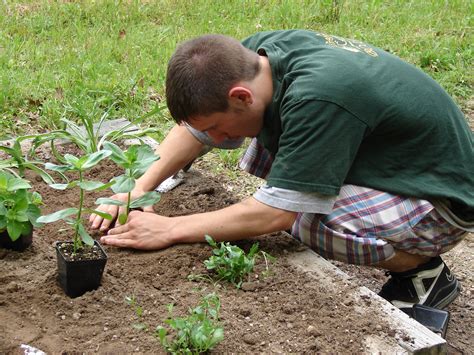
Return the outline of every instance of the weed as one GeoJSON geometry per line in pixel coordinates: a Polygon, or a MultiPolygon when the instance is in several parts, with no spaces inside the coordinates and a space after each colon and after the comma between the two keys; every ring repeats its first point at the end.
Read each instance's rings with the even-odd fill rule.
{"type": "Polygon", "coordinates": [[[168,305],[169,318],[164,321],[174,332],[174,336],[171,340],[167,338],[168,330],[160,325],[156,329],[155,334],[166,351],[175,354],[195,354],[207,352],[224,339],[223,327],[219,325],[220,300],[216,294],[212,293],[205,296],[197,307],[189,310],[189,315],[181,318],[173,318],[173,304],[168,305]]]}
{"type": "Polygon", "coordinates": [[[141,330],[147,330],[147,325],[142,322],[141,321],[143,314],[143,309],[141,305],[138,302],[137,298],[133,295],[131,296],[126,296],[125,299],[126,303],[130,306],[131,306],[133,310],[139,321],[138,323],[133,323],[132,326],[134,329],[141,330]]]}
{"type": "MultiPolygon", "coordinates": [[[[204,263],[208,270],[214,271],[218,280],[225,280],[240,288],[245,277],[249,275],[253,271],[256,260],[259,254],[258,247],[258,243],[254,243],[247,254],[240,248],[227,242],[221,242],[220,246],[208,235],[205,236],[206,240],[213,248],[213,255],[207,260],[204,263]]],[[[264,275],[268,275],[268,260],[275,260],[272,256],[262,251],[261,252],[266,262],[266,271],[264,275]]]]}

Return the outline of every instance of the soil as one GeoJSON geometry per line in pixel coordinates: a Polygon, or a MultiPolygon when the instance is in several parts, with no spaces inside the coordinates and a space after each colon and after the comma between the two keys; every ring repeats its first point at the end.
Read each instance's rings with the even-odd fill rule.
{"type": "MultiPolygon", "coordinates": [[[[336,353],[364,353],[363,341],[366,334],[391,333],[386,320],[356,312],[357,302],[352,299],[352,286],[341,280],[334,280],[339,292],[327,292],[311,277],[292,266],[287,259],[288,255],[303,250],[299,243],[279,232],[235,243],[247,251],[258,240],[260,248],[276,258],[267,275],[264,259],[259,258],[255,271],[239,290],[229,284],[189,281],[187,275],[207,273],[203,263],[211,254],[211,248],[207,244],[179,245],[160,251],[148,252],[105,247],[108,259],[100,288],[77,298],[70,298],[64,294],[57,281],[56,258],[53,242],[72,238],[62,230],[66,225],[58,222],[34,231],[32,246],[23,252],[0,249],[0,353],[20,353],[20,344],[26,344],[51,354],[83,352],[88,353],[163,353],[163,349],[154,335],[154,329],[168,318],[167,304],[174,303],[174,316],[184,316],[190,307],[195,307],[203,296],[213,292],[219,294],[221,305],[220,318],[223,326],[225,339],[212,351],[216,353],[336,353]],[[140,317],[126,301],[126,297],[133,297],[144,312],[140,317]]],[[[168,217],[215,210],[237,202],[239,198],[233,191],[239,187],[223,175],[213,176],[200,169],[206,165],[206,161],[196,164],[187,177],[186,183],[163,195],[161,201],[155,207],[156,212],[168,217]]],[[[460,276],[464,286],[463,294],[449,308],[452,318],[447,338],[453,352],[468,353],[473,351],[472,252],[474,245],[471,237],[464,245],[466,252],[454,254],[464,262],[463,267],[452,269],[460,276]]],[[[29,176],[35,188],[44,198],[43,214],[78,204],[77,191],[54,191],[33,176],[29,176]]],[[[383,273],[367,268],[349,267],[346,271],[362,284],[376,290],[385,279],[383,273]]],[[[123,172],[107,163],[91,171],[90,179],[106,181],[123,172]]],[[[108,191],[88,194],[86,204],[92,207],[94,199],[110,195],[108,191]]]]}

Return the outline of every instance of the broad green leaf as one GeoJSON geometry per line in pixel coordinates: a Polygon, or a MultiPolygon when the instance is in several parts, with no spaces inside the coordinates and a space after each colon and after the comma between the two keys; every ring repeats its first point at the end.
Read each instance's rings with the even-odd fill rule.
{"type": "Polygon", "coordinates": [[[88,169],[96,165],[102,160],[112,154],[112,152],[107,150],[102,150],[97,152],[96,152],[89,155],[87,159],[82,165],[81,167],[83,170],[88,169]]]}
{"type": "Polygon", "coordinates": [[[19,211],[15,214],[15,218],[14,219],[19,222],[28,222],[29,220],[28,216],[26,212],[27,211],[19,211]]]}
{"type": "Polygon", "coordinates": [[[31,186],[28,181],[25,180],[21,178],[17,178],[15,177],[11,179],[8,182],[7,190],[10,191],[14,191],[12,192],[22,189],[27,189],[31,188],[31,186]]]}
{"type": "Polygon", "coordinates": [[[110,159],[120,166],[124,167],[123,166],[123,164],[125,164],[129,162],[129,161],[122,150],[118,146],[113,143],[109,142],[104,142],[104,145],[103,143],[105,149],[112,152],[110,159]]]}
{"type": "Polygon", "coordinates": [[[4,231],[7,225],[7,221],[5,217],[6,216],[0,215],[0,232],[4,231]]]}
{"type": "Polygon", "coordinates": [[[35,205],[30,204],[27,209],[26,213],[30,222],[32,223],[34,227],[41,227],[43,224],[37,222],[37,219],[41,216],[41,212],[40,208],[35,205]]]}
{"type": "Polygon", "coordinates": [[[38,223],[49,223],[56,222],[56,221],[64,219],[72,215],[73,215],[77,214],[78,210],[78,208],[68,208],[43,216],[39,217],[37,220],[38,223]]]}
{"type": "Polygon", "coordinates": [[[131,191],[132,191],[135,186],[135,181],[134,179],[124,175],[115,178],[112,180],[116,182],[115,183],[111,188],[114,193],[127,193],[131,191]]]}
{"type": "Polygon", "coordinates": [[[73,169],[71,166],[67,165],[58,165],[51,163],[46,163],[45,166],[46,169],[54,171],[61,172],[61,173],[73,170],[73,169]]]}
{"type": "Polygon", "coordinates": [[[114,184],[113,180],[112,182],[104,183],[96,181],[83,181],[76,184],[78,185],[78,186],[87,191],[100,191],[106,189],[114,184]]]}
{"type": "Polygon", "coordinates": [[[86,244],[90,246],[94,245],[94,240],[87,232],[81,222],[78,227],[79,234],[81,237],[82,241],[86,244]]]}
{"type": "Polygon", "coordinates": [[[42,203],[42,197],[38,192],[34,191],[29,195],[29,199],[32,204],[37,205],[41,205],[42,203]]]}
{"type": "Polygon", "coordinates": [[[110,220],[112,220],[112,216],[109,214],[98,210],[86,208],[83,210],[87,213],[96,214],[100,216],[105,219],[110,220]]]}
{"type": "Polygon", "coordinates": [[[33,171],[39,175],[46,184],[54,184],[55,182],[51,175],[50,176],[47,172],[33,164],[34,163],[25,163],[24,166],[26,168],[33,171]]]}
{"type": "Polygon", "coordinates": [[[76,166],[80,159],[77,157],[73,155],[69,154],[65,154],[64,157],[64,158],[68,164],[70,164],[72,166],[76,166]]]}
{"type": "Polygon", "coordinates": [[[223,328],[218,328],[216,329],[215,329],[212,335],[211,342],[211,347],[222,341],[224,338],[224,332],[223,328]]]}
{"type": "Polygon", "coordinates": [[[32,224],[30,223],[22,223],[22,230],[21,235],[28,235],[32,230],[32,224]]]}
{"type": "Polygon", "coordinates": [[[7,225],[7,231],[10,237],[10,238],[13,242],[17,240],[21,235],[22,229],[22,224],[21,222],[13,221],[10,220],[7,225]]]}
{"type": "Polygon", "coordinates": [[[146,193],[138,198],[134,200],[130,203],[130,208],[134,208],[141,207],[150,206],[160,201],[161,197],[159,193],[155,191],[151,191],[146,193]]]}
{"type": "Polygon", "coordinates": [[[111,205],[122,206],[126,205],[126,202],[123,202],[115,199],[109,198],[98,198],[95,202],[95,204],[99,204],[111,205]]]}
{"type": "Polygon", "coordinates": [[[67,184],[54,184],[48,185],[52,188],[58,190],[66,190],[67,188],[71,188],[76,186],[77,184],[78,183],[74,181],[67,184]]]}

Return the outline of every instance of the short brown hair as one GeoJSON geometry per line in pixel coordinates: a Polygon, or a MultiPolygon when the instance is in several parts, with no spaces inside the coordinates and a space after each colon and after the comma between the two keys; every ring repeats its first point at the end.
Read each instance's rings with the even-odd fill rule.
{"type": "Polygon", "coordinates": [[[206,116],[218,112],[226,112],[228,108],[228,92],[233,85],[240,81],[252,80],[258,74],[260,67],[258,54],[243,47],[241,43],[235,39],[224,35],[205,35],[185,42],[178,46],[168,64],[166,83],[166,96],[168,108],[172,116],[177,123],[185,122],[196,116],[206,116]]]}

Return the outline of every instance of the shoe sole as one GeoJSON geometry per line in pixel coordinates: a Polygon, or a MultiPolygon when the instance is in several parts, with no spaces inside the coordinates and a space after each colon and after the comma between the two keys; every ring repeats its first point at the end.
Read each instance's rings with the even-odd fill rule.
{"type": "Polygon", "coordinates": [[[453,302],[461,292],[461,286],[457,279],[455,280],[456,284],[456,285],[452,292],[438,302],[439,303],[427,305],[434,308],[443,309],[453,302]]]}

